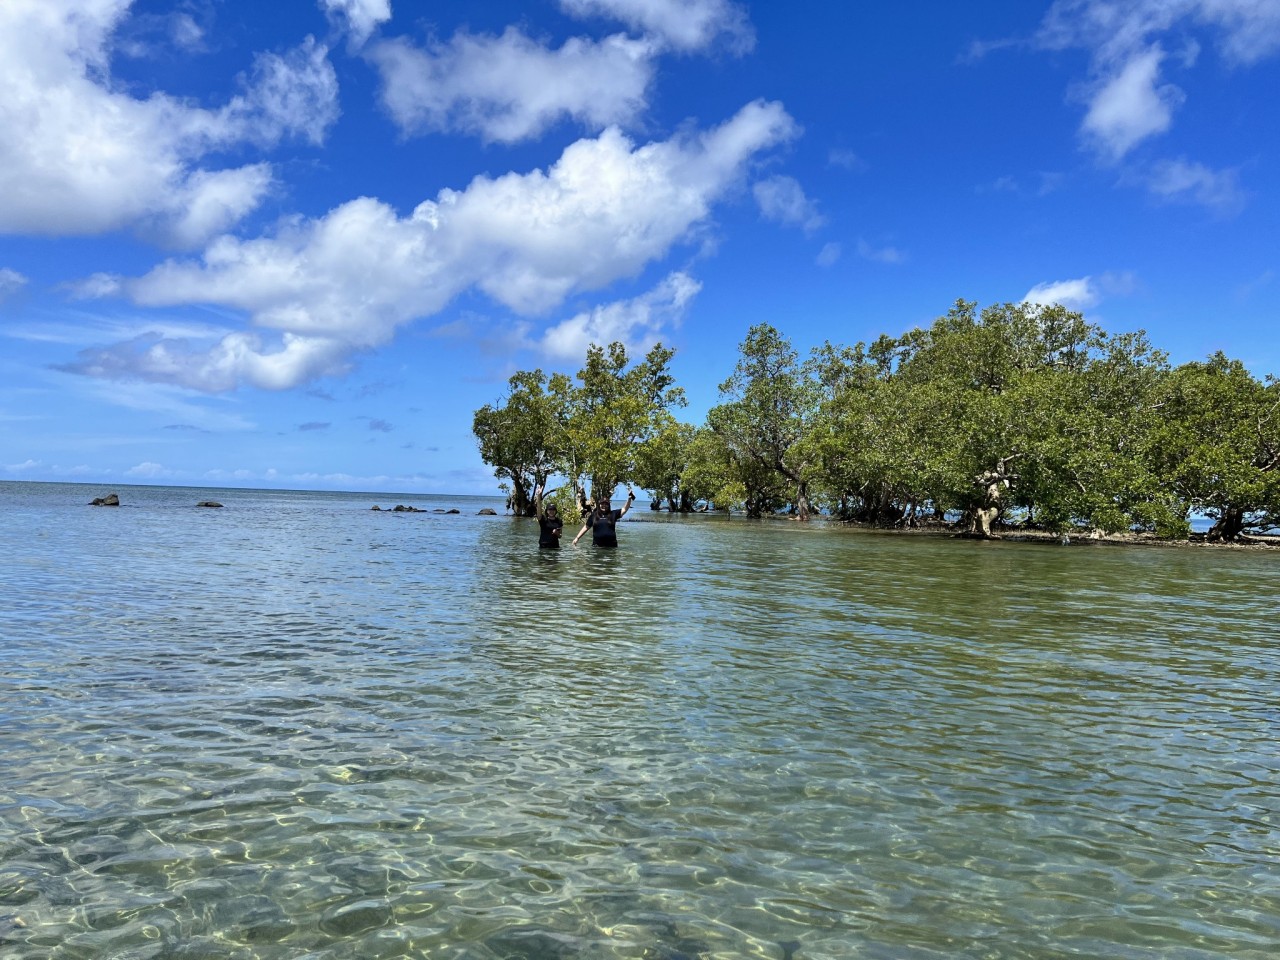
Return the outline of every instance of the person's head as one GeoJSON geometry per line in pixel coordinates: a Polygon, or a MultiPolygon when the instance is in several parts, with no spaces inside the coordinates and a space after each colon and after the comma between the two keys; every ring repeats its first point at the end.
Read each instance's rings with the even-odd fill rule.
{"type": "Polygon", "coordinates": [[[602,512],[609,511],[611,508],[611,501],[607,498],[603,498],[599,501],[598,508],[602,512]]]}
{"type": "Polygon", "coordinates": [[[558,509],[555,504],[551,504],[547,506],[546,511],[547,515],[551,517],[556,517],[558,513],[558,509]]]}

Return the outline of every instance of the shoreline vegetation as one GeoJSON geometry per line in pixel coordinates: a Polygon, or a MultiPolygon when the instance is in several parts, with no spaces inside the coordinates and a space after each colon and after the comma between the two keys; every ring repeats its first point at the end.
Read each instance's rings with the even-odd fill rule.
{"type": "MultiPolygon", "coordinates": [[[[1182,538],[1162,537],[1153,532],[1136,530],[1107,532],[1096,529],[1076,529],[1057,532],[1011,525],[999,525],[990,536],[973,535],[959,528],[957,523],[929,521],[910,526],[890,526],[815,514],[809,520],[818,525],[851,529],[890,536],[915,536],[1011,543],[1028,543],[1081,546],[1209,547],[1217,549],[1246,550],[1280,548],[1280,533],[1262,533],[1250,536],[1241,536],[1231,541],[1210,537],[1208,531],[1194,531],[1182,538]]],[[[786,514],[778,514],[757,518],[747,518],[743,513],[730,514],[725,511],[694,510],[685,516],[709,516],[725,521],[754,519],[760,522],[795,522],[799,518],[786,514]]],[[[641,514],[631,522],[647,522],[641,514]]],[[[662,508],[661,513],[673,513],[662,508]]]]}
{"type": "Polygon", "coordinates": [[[789,341],[769,323],[751,326],[703,424],[683,423],[674,414],[688,403],[670,368],[675,351],[658,343],[633,364],[623,343],[589,347],[577,377],[534,369],[511,376],[505,398],[476,410],[472,432],[516,516],[533,515],[533,492],[562,477],[554,496],[564,517],[586,512],[623,483],[646,490],[656,507],[674,512],[727,511],[758,519],[781,514],[804,523],[818,516],[875,529],[933,530],[975,538],[1133,543],[1156,542],[1270,547],[1280,522],[1280,381],[1269,375],[1261,380],[1223,353],[1174,367],[1142,331],[1112,335],[1059,304],[1006,303],[984,307],[962,300],[927,327],[849,347],[826,342],[802,360],[789,341]],[[1198,516],[1211,520],[1207,534],[1193,534],[1190,520],[1198,516]]]}

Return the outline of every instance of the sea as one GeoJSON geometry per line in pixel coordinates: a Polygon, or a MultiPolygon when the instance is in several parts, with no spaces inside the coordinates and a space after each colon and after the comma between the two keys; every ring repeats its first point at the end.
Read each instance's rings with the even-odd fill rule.
{"type": "Polygon", "coordinates": [[[400,957],[461,960],[1004,960],[1273,960],[1280,944],[1280,551],[963,540],[721,516],[674,517],[637,506],[620,525],[617,551],[580,545],[539,551],[536,522],[504,515],[502,497],[0,483],[0,956],[8,960],[334,960],[400,957]],[[87,505],[115,491],[118,509],[87,505]]]}

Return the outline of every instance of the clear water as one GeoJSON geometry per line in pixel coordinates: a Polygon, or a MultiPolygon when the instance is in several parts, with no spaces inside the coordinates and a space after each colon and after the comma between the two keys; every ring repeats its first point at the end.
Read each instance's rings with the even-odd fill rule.
{"type": "Polygon", "coordinates": [[[0,483],[0,955],[8,960],[80,958],[647,958],[1274,958],[1280,940],[1278,554],[1194,549],[990,544],[703,517],[670,520],[638,509],[620,529],[621,549],[537,551],[534,523],[476,514],[501,499],[120,487],[121,509],[84,506],[105,488],[0,483]],[[372,503],[415,503],[429,513],[373,513],[372,503]]]}

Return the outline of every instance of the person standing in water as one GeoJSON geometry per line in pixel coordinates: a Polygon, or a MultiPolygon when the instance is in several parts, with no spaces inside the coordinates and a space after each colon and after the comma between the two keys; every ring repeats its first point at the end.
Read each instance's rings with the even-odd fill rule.
{"type": "Polygon", "coordinates": [[[544,493],[543,488],[539,487],[535,492],[535,502],[537,517],[539,525],[539,549],[558,549],[560,545],[560,539],[563,527],[563,523],[558,514],[558,507],[553,503],[545,506],[543,501],[544,493]]]}
{"type": "Polygon", "coordinates": [[[593,544],[598,547],[613,548],[617,547],[616,524],[629,510],[635,499],[634,493],[629,487],[627,501],[622,509],[612,510],[609,499],[603,498],[585,519],[582,529],[572,541],[573,545],[590,529],[593,536],[593,544]]]}

